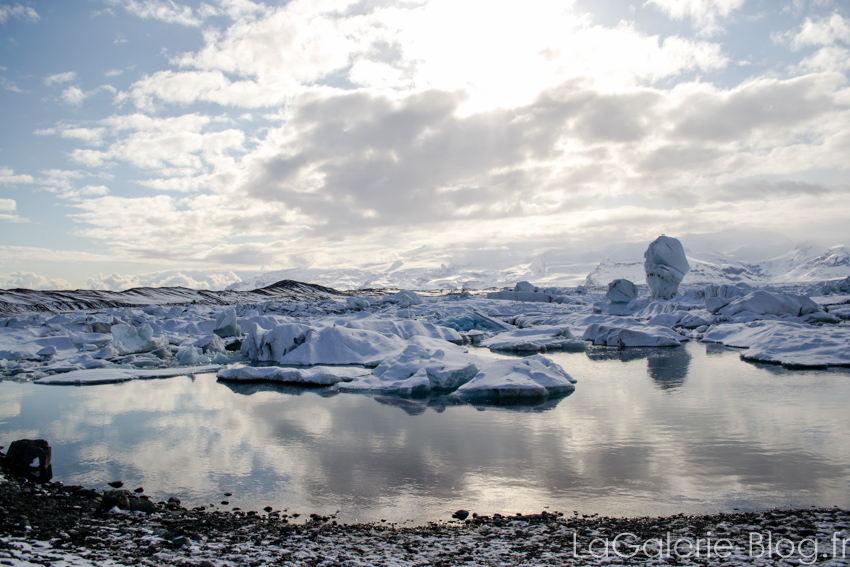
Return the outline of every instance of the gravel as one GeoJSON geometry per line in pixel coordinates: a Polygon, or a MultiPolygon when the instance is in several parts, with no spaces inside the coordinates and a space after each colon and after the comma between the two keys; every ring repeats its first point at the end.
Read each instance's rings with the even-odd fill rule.
{"type": "Polygon", "coordinates": [[[464,520],[406,528],[381,522],[345,526],[332,517],[315,515],[295,518],[274,510],[225,512],[183,507],[177,498],[157,504],[132,491],[98,491],[59,483],[34,484],[21,479],[0,479],[0,565],[150,565],[214,566],[305,565],[393,565],[404,566],[445,565],[784,565],[850,565],[850,513],[840,509],[769,510],[761,512],[651,518],[618,518],[544,512],[511,516],[471,514],[464,520]],[[114,505],[117,500],[126,508],[143,508],[148,511],[122,510],[114,505]]]}

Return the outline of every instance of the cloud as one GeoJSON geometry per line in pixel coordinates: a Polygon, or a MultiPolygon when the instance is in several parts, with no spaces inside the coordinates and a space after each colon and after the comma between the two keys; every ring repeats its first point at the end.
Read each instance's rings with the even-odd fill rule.
{"type": "Polygon", "coordinates": [[[835,13],[828,18],[813,20],[807,17],[799,32],[794,35],[790,42],[793,49],[800,49],[807,46],[827,46],[839,43],[850,44],[850,21],[839,14],[835,13]]]}
{"type": "Polygon", "coordinates": [[[0,275],[0,288],[7,289],[14,289],[18,288],[23,289],[58,290],[67,290],[71,288],[70,284],[67,280],[59,278],[48,278],[31,272],[21,271],[0,275]]]}
{"type": "Polygon", "coordinates": [[[72,71],[51,75],[44,79],[44,84],[48,86],[57,85],[63,84],[68,82],[75,81],[77,77],[76,72],[72,71]]]}
{"type": "Polygon", "coordinates": [[[13,170],[9,168],[0,167],[0,185],[29,184],[34,183],[34,179],[32,176],[24,174],[15,175],[13,170]]]}
{"type": "Polygon", "coordinates": [[[33,8],[19,4],[15,4],[13,5],[0,5],[0,24],[5,24],[8,19],[13,18],[22,19],[29,22],[35,22],[39,20],[39,15],[33,8]]]}
{"type": "Polygon", "coordinates": [[[12,199],[0,199],[0,212],[5,213],[15,212],[17,207],[16,201],[12,199]]]}
{"type": "Polygon", "coordinates": [[[744,5],[744,0],[646,0],[644,5],[654,5],[669,17],[675,20],[689,19],[701,35],[711,36],[722,31],[722,27],[718,24],[718,20],[729,17],[734,11],[739,9],[744,5]]]}
{"type": "Polygon", "coordinates": [[[65,103],[76,106],[80,106],[89,95],[85,93],[79,88],[75,86],[72,86],[65,89],[62,94],[62,98],[65,103]]]}
{"type": "Polygon", "coordinates": [[[108,276],[99,273],[87,280],[86,287],[90,289],[115,290],[122,290],[140,287],[184,287],[193,289],[222,290],[228,286],[242,280],[233,272],[228,270],[211,272],[199,270],[171,270],[128,275],[114,273],[108,276]]]}
{"type": "Polygon", "coordinates": [[[464,90],[470,96],[465,104],[467,112],[528,104],[543,90],[577,77],[606,89],[655,81],[688,72],[705,72],[723,68],[729,61],[718,44],[672,36],[665,38],[645,34],[624,23],[614,28],[591,25],[589,19],[557,3],[533,2],[522,7],[465,0],[461,3],[438,0],[412,5],[379,5],[363,12],[344,13],[354,6],[349,2],[319,4],[296,0],[255,18],[241,19],[223,30],[206,29],[204,48],[184,54],[171,60],[176,69],[159,71],[139,79],[117,97],[118,102],[130,101],[139,109],[154,109],[157,103],[188,105],[200,101],[245,108],[274,107],[321,85],[333,89],[363,88],[396,92],[402,95],[425,90],[464,90]],[[505,42],[504,30],[510,30],[511,42],[505,42]],[[470,42],[470,28],[476,29],[475,40],[470,42]]]}
{"type": "Polygon", "coordinates": [[[182,6],[171,0],[107,0],[112,6],[121,6],[129,13],[140,18],[157,20],[169,23],[193,27],[202,25],[202,19],[196,16],[192,9],[187,6],[182,6]]]}

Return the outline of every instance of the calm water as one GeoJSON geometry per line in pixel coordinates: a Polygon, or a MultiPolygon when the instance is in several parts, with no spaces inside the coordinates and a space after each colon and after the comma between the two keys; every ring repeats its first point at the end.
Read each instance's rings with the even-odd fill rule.
{"type": "Polygon", "coordinates": [[[260,510],[267,505],[303,514],[340,512],[343,521],[423,521],[448,518],[459,507],[482,513],[538,512],[543,509],[610,515],[649,515],[757,509],[775,506],[850,506],[850,374],[846,371],[793,371],[741,362],[736,351],[694,343],[674,349],[645,349],[548,354],[579,380],[574,394],[538,408],[453,406],[447,399],[410,400],[262,385],[229,386],[208,375],[85,387],[46,386],[0,382],[0,445],[23,437],[48,439],[53,447],[55,480],[101,488],[110,480],[123,479],[129,489],[140,485],[159,500],[178,494],[186,504],[260,510]],[[233,493],[227,506],[219,504],[225,492],[233,493]]]}

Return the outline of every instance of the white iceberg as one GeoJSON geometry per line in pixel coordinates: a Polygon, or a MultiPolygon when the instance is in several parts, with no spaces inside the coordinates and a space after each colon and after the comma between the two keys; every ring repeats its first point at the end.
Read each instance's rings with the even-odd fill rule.
{"type": "Polygon", "coordinates": [[[306,368],[298,368],[271,366],[267,367],[246,367],[220,369],[217,374],[217,379],[232,381],[263,381],[320,386],[326,386],[336,384],[340,382],[348,382],[365,375],[371,375],[371,370],[361,367],[339,367],[317,366],[306,368]]]}
{"type": "Polygon", "coordinates": [[[773,315],[780,316],[787,315],[798,317],[817,312],[821,308],[808,297],[783,293],[774,293],[763,290],[758,290],[740,298],[736,299],[719,309],[719,313],[728,317],[733,317],[746,313],[758,315],[773,315]]]}
{"type": "Polygon", "coordinates": [[[533,327],[506,332],[482,341],[480,345],[494,351],[537,352],[548,350],[583,350],[587,346],[585,342],[575,337],[567,326],[538,325],[533,327]]]}
{"type": "Polygon", "coordinates": [[[400,353],[381,362],[372,372],[370,376],[362,376],[348,384],[341,385],[340,390],[357,391],[378,391],[386,393],[415,394],[425,394],[435,390],[453,390],[472,379],[485,363],[481,358],[466,353],[465,349],[446,343],[437,346],[436,341],[417,337],[400,353]]]}
{"type": "Polygon", "coordinates": [[[680,283],[690,268],[683,246],[678,239],[662,235],[650,244],[644,255],[645,261],[644,266],[646,274],[646,281],[652,292],[654,297],[661,299],[670,299],[676,295],[680,283]]]}
{"type": "Polygon", "coordinates": [[[454,395],[466,400],[502,403],[520,402],[531,399],[540,399],[567,394],[574,391],[576,381],[557,364],[541,354],[513,360],[495,360],[486,365],[472,380],[459,388],[454,395]]]}
{"type": "Polygon", "coordinates": [[[595,323],[587,327],[582,337],[584,341],[592,341],[594,345],[624,347],[657,347],[678,346],[687,339],[669,328],[658,326],[623,326],[595,323]]]}
{"type": "Polygon", "coordinates": [[[241,335],[241,330],[238,321],[235,309],[229,309],[220,313],[217,317],[215,323],[214,333],[220,337],[224,338],[233,337],[241,335]]]}
{"type": "Polygon", "coordinates": [[[219,365],[209,365],[189,368],[183,367],[178,367],[162,369],[133,369],[117,368],[76,370],[62,374],[53,375],[37,379],[33,382],[40,384],[67,385],[88,385],[121,382],[137,379],[160,378],[199,374],[218,370],[219,365]]]}
{"type": "Polygon", "coordinates": [[[400,338],[386,335],[368,330],[333,326],[316,330],[312,329],[307,332],[303,343],[280,358],[278,362],[286,364],[311,366],[316,365],[351,365],[376,366],[385,359],[403,351],[408,344],[400,338]]]}
{"type": "Polygon", "coordinates": [[[119,324],[113,325],[111,329],[113,339],[111,345],[121,355],[149,352],[157,349],[168,344],[167,338],[161,336],[154,338],[153,334],[153,330],[149,324],[145,323],[138,330],[133,326],[125,324],[119,324]]]}
{"type": "Polygon", "coordinates": [[[629,303],[638,297],[638,288],[634,283],[626,279],[616,279],[608,284],[608,290],[606,294],[606,299],[612,303],[629,303]]]}

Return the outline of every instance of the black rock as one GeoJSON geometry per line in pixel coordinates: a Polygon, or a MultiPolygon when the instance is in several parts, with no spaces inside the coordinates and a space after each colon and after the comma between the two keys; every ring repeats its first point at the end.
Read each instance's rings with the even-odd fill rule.
{"type": "Polygon", "coordinates": [[[144,488],[143,487],[139,487],[135,489],[134,488],[134,492],[138,494],[140,494],[144,492],[144,488]]]}
{"type": "Polygon", "coordinates": [[[120,488],[124,485],[123,481],[113,481],[108,483],[108,485],[116,489],[120,488]]]}
{"type": "Polygon", "coordinates": [[[51,448],[45,439],[20,439],[12,442],[4,460],[4,466],[14,474],[23,476],[35,482],[42,483],[48,482],[52,477],[51,454],[51,448]]]}
{"type": "Polygon", "coordinates": [[[453,514],[452,513],[452,518],[459,519],[457,520],[463,521],[469,516],[469,512],[467,510],[462,509],[458,510],[453,514]]]}

